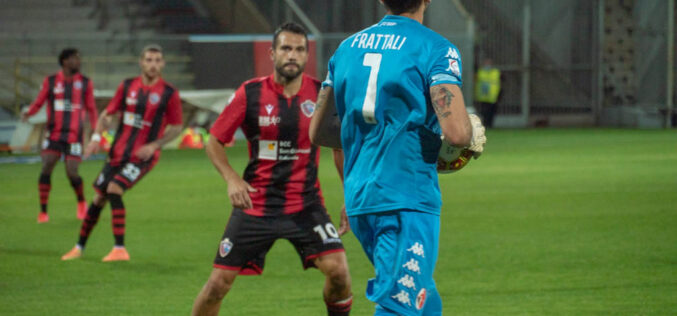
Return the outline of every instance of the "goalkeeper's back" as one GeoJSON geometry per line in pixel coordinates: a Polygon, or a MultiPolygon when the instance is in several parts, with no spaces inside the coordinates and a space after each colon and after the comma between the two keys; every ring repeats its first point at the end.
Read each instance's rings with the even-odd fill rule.
{"type": "Polygon", "coordinates": [[[411,209],[439,215],[441,202],[436,170],[437,157],[440,146],[440,127],[430,100],[430,87],[440,84],[450,84],[461,85],[461,60],[457,48],[441,36],[414,20],[401,16],[388,15],[378,23],[351,36],[342,43],[330,60],[328,76],[324,84],[334,87],[336,109],[342,122],[341,139],[345,155],[344,171],[345,179],[346,209],[349,215],[380,212],[398,209],[411,209]]]}

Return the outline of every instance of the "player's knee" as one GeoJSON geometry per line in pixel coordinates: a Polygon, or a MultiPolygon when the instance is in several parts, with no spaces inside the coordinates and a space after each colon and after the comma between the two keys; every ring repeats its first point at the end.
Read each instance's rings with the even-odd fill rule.
{"type": "Polygon", "coordinates": [[[122,195],[124,192],[123,188],[119,185],[117,183],[111,182],[110,182],[107,187],[106,192],[108,194],[115,194],[122,195]]]}
{"type": "Polygon", "coordinates": [[[106,201],[106,198],[103,196],[99,194],[95,194],[94,198],[92,199],[92,203],[100,207],[103,207],[106,201]]]}
{"type": "Polygon", "coordinates": [[[45,161],[43,164],[42,169],[42,173],[45,174],[51,174],[56,164],[56,161],[45,161]]]}
{"type": "Polygon", "coordinates": [[[77,169],[75,169],[67,168],[66,171],[67,177],[72,181],[76,179],[77,179],[81,178],[79,177],[77,169]]]}
{"type": "Polygon", "coordinates": [[[213,301],[218,301],[222,300],[231,288],[233,283],[233,279],[216,274],[215,274],[210,277],[205,286],[208,300],[213,301]]]}
{"type": "Polygon", "coordinates": [[[328,262],[325,262],[324,273],[326,277],[330,282],[333,286],[342,288],[350,285],[350,277],[347,265],[344,260],[333,260],[328,262]]]}

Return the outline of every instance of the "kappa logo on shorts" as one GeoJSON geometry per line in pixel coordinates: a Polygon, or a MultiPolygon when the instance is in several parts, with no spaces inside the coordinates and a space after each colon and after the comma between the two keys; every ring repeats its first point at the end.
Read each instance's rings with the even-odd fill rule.
{"type": "Polygon", "coordinates": [[[222,257],[226,257],[229,253],[231,250],[233,246],[233,243],[228,239],[230,238],[224,238],[221,242],[219,248],[219,255],[222,257]]]}
{"type": "Polygon", "coordinates": [[[399,279],[397,283],[402,285],[407,288],[410,289],[416,290],[416,286],[415,281],[413,277],[407,274],[406,274],[401,278],[399,279]]]}
{"type": "Polygon", "coordinates": [[[401,304],[411,306],[411,301],[408,293],[403,290],[402,289],[399,293],[390,297],[396,300],[401,304]]]}
{"type": "Polygon", "coordinates": [[[316,104],[310,100],[305,100],[301,105],[302,112],[308,117],[312,117],[316,107],[316,104]]]}
{"type": "Polygon", "coordinates": [[[427,295],[427,292],[425,288],[424,288],[420,290],[416,298],[416,308],[417,310],[421,310],[423,307],[424,306],[427,295]]]}
{"type": "Polygon", "coordinates": [[[420,266],[418,261],[412,258],[401,267],[406,268],[410,271],[415,272],[416,272],[420,274],[421,272],[420,266]]]}
{"type": "Polygon", "coordinates": [[[422,244],[418,242],[416,242],[406,251],[411,252],[416,255],[421,257],[425,258],[425,254],[424,249],[422,244]]]}

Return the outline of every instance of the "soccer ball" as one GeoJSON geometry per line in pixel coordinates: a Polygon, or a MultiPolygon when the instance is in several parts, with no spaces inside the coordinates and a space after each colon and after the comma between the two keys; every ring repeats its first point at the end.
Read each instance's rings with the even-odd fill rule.
{"type": "Polygon", "coordinates": [[[443,174],[452,173],[461,169],[467,165],[473,155],[473,152],[467,148],[463,147],[458,147],[451,145],[444,141],[442,141],[442,145],[440,151],[438,155],[437,168],[437,172],[443,174]]]}

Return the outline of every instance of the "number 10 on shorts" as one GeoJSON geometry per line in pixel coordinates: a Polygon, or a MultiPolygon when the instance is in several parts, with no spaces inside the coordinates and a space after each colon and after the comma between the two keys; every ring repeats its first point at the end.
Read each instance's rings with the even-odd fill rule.
{"type": "Polygon", "coordinates": [[[313,228],[314,231],[319,235],[323,242],[324,243],[340,242],[339,235],[337,231],[332,223],[327,223],[323,226],[324,225],[318,225],[313,228]]]}

